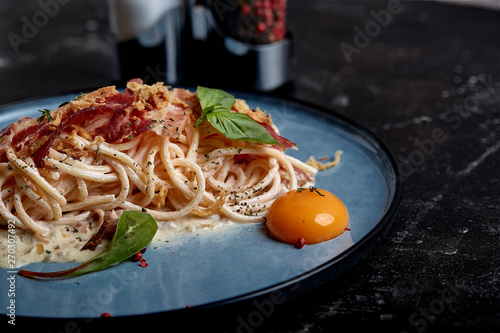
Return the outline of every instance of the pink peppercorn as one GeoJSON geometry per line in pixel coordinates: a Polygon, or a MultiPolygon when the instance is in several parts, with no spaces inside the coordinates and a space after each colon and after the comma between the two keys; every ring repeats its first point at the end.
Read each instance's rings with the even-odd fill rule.
{"type": "Polygon", "coordinates": [[[144,268],[148,266],[148,264],[147,264],[145,259],[140,259],[140,261],[139,265],[144,268]]]}
{"type": "Polygon", "coordinates": [[[305,239],[302,237],[301,237],[297,240],[296,247],[296,248],[301,249],[306,243],[305,239]]]}
{"type": "Polygon", "coordinates": [[[246,4],[241,7],[241,13],[247,15],[249,15],[251,13],[252,9],[250,5],[246,4]]]}
{"type": "Polygon", "coordinates": [[[133,255],[132,255],[131,259],[134,261],[140,261],[143,257],[143,256],[142,252],[138,252],[136,253],[133,255]]]}
{"type": "Polygon", "coordinates": [[[265,23],[263,22],[259,22],[256,27],[256,31],[259,33],[264,33],[262,32],[266,31],[267,27],[265,23]]]}

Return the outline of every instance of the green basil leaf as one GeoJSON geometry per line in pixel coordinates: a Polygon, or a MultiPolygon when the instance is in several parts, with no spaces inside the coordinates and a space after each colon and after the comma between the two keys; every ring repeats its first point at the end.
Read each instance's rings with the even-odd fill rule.
{"type": "Polygon", "coordinates": [[[243,140],[247,142],[253,142],[278,145],[282,145],[272,136],[269,133],[266,129],[247,115],[228,111],[224,112],[212,112],[207,115],[207,119],[212,125],[215,128],[225,136],[230,139],[237,140],[243,140]]]}
{"type": "Polygon", "coordinates": [[[202,113],[197,121],[194,126],[196,127],[200,124],[206,119],[206,115],[211,112],[225,111],[229,111],[236,102],[234,96],[222,90],[209,88],[198,86],[197,89],[197,93],[200,104],[202,108],[202,113]]]}
{"type": "Polygon", "coordinates": [[[156,222],[150,214],[134,211],[125,211],[118,221],[116,231],[107,249],[93,258],[73,268],[61,271],[44,273],[45,272],[34,272],[23,270],[19,270],[19,275],[28,277],[53,278],[58,278],[74,276],[104,269],[120,262],[130,257],[134,254],[143,249],[150,243],[156,233],[158,227],[156,222]]]}
{"type": "Polygon", "coordinates": [[[262,143],[266,144],[283,145],[276,140],[266,129],[247,115],[234,112],[230,112],[232,107],[236,101],[233,95],[218,89],[215,89],[198,86],[197,93],[202,109],[202,113],[198,119],[194,126],[196,127],[206,119],[222,134],[228,139],[241,140],[248,142],[262,143]]]}
{"type": "Polygon", "coordinates": [[[222,90],[209,88],[198,86],[197,91],[198,97],[203,110],[208,109],[213,109],[219,107],[225,108],[230,110],[236,101],[234,96],[222,90]]]}

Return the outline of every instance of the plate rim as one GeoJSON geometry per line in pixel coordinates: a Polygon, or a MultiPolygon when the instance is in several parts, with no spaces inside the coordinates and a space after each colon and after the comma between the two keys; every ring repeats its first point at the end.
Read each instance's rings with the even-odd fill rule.
{"type": "MultiPolygon", "coordinates": [[[[118,318],[153,318],[166,315],[172,317],[187,314],[200,313],[223,308],[230,311],[229,307],[233,307],[232,312],[239,308],[247,308],[250,300],[265,299],[274,292],[281,291],[291,299],[334,279],[357,264],[360,260],[370,253],[382,240],[390,229],[396,217],[401,201],[403,190],[403,179],[399,171],[397,160],[393,153],[381,139],[363,124],[340,113],[334,109],[295,97],[278,95],[269,93],[239,90],[224,89],[232,94],[254,96],[280,102],[291,103],[312,110],[318,115],[340,120],[348,125],[353,127],[371,139],[380,148],[393,170],[395,178],[394,194],[384,215],[370,231],[345,251],[327,261],[291,278],[267,287],[235,296],[182,309],[176,309],[140,314],[115,316],[118,318]],[[296,283],[303,283],[301,290],[293,290],[296,283]],[[340,267],[344,267],[339,272],[335,269],[340,267]],[[315,281],[319,279],[323,282],[315,281]]],[[[0,104],[0,112],[22,105],[45,99],[54,98],[61,96],[82,93],[75,91],[45,94],[0,104]]],[[[62,321],[74,320],[78,321],[85,320],[85,318],[75,317],[40,317],[24,315],[15,317],[62,321]]],[[[194,87],[180,85],[172,88],[194,89],[194,87]]],[[[89,92],[98,89],[99,88],[82,89],[89,92]]]]}

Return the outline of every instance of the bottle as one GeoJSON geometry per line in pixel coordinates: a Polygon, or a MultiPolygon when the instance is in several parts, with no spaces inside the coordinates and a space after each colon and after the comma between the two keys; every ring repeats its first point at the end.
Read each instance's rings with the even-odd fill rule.
{"type": "Polygon", "coordinates": [[[184,10],[182,0],[108,0],[110,19],[110,29],[115,46],[115,85],[124,86],[128,80],[135,78],[141,78],[146,85],[161,81],[167,84],[178,84],[182,77],[181,48],[181,37],[184,21],[184,10]]]}

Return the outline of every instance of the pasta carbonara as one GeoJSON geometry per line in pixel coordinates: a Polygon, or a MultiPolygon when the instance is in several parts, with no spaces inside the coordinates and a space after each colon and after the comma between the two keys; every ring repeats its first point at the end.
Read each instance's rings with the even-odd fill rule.
{"type": "Polygon", "coordinates": [[[5,229],[7,223],[12,223],[32,241],[33,248],[24,251],[37,251],[36,243],[47,244],[57,228],[68,233],[77,232],[89,235],[80,243],[91,250],[100,244],[106,233],[124,210],[146,210],[160,224],[182,223],[188,219],[202,225],[206,219],[215,217],[237,222],[262,222],[270,204],[282,193],[313,182],[317,169],[283,153],[285,149],[294,147],[293,143],[280,136],[269,115],[258,109],[253,111],[243,100],[237,100],[230,111],[246,114],[265,128],[281,145],[260,144],[228,139],[206,121],[198,126],[193,126],[202,112],[196,92],[165,87],[160,83],[145,86],[140,80],[130,80],[123,94],[112,87],[105,87],[78,97],[52,111],[44,110],[39,118],[23,118],[0,131],[0,224],[5,229]]]}

